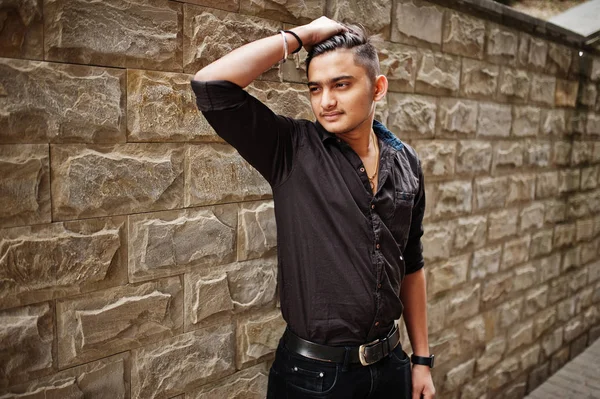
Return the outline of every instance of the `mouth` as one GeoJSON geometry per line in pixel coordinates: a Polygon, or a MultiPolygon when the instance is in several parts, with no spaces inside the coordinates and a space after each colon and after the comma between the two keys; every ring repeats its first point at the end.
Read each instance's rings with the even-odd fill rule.
{"type": "Polygon", "coordinates": [[[321,114],[322,118],[328,121],[331,121],[339,118],[343,113],[341,112],[331,112],[329,113],[323,113],[321,114]]]}

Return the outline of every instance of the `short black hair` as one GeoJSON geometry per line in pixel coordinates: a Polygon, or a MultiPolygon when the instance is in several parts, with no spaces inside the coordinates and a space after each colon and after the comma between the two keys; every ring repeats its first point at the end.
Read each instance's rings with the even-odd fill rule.
{"type": "Polygon", "coordinates": [[[310,63],[313,58],[325,53],[339,49],[352,49],[354,53],[355,62],[359,65],[365,68],[370,78],[374,81],[376,77],[380,74],[380,66],[377,51],[366,31],[363,27],[357,25],[341,23],[347,29],[313,46],[308,53],[306,60],[306,66],[307,76],[310,63]]]}

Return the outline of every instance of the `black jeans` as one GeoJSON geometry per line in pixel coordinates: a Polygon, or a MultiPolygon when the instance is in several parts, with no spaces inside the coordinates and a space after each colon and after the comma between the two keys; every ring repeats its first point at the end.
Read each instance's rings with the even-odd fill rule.
{"type": "Polygon", "coordinates": [[[359,364],[351,364],[346,367],[342,364],[331,363],[309,359],[288,350],[280,340],[274,361],[269,374],[267,399],[284,399],[325,398],[334,399],[367,398],[372,399],[377,398],[412,399],[411,367],[409,358],[399,345],[389,355],[378,362],[369,366],[363,366],[359,364]]]}

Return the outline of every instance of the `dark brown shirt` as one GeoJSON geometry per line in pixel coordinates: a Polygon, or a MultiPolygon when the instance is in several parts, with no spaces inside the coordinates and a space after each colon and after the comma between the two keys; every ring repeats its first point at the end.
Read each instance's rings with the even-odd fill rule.
{"type": "Polygon", "coordinates": [[[403,277],[423,267],[421,236],[423,232],[422,223],[425,207],[424,181],[420,161],[412,148],[399,140],[379,122],[373,123],[380,147],[380,161],[377,193],[373,195],[368,178],[360,158],[347,144],[328,132],[317,122],[293,119],[275,114],[258,100],[233,83],[224,81],[202,82],[192,81],[192,87],[197,97],[197,105],[213,128],[265,177],[272,187],[277,227],[278,259],[278,281],[282,314],[290,329],[302,338],[330,345],[353,345],[369,342],[386,334],[395,320],[400,318],[403,308],[399,295],[403,277]]]}

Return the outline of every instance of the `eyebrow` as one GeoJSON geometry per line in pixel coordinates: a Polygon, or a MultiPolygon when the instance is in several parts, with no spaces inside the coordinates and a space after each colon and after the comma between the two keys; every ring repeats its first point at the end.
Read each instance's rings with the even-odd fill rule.
{"type": "MultiPolygon", "coordinates": [[[[355,78],[354,76],[350,75],[344,75],[336,77],[335,77],[325,82],[329,84],[335,83],[341,80],[354,80],[355,78]]],[[[306,86],[314,86],[322,84],[320,83],[322,82],[309,81],[306,86]]]]}

